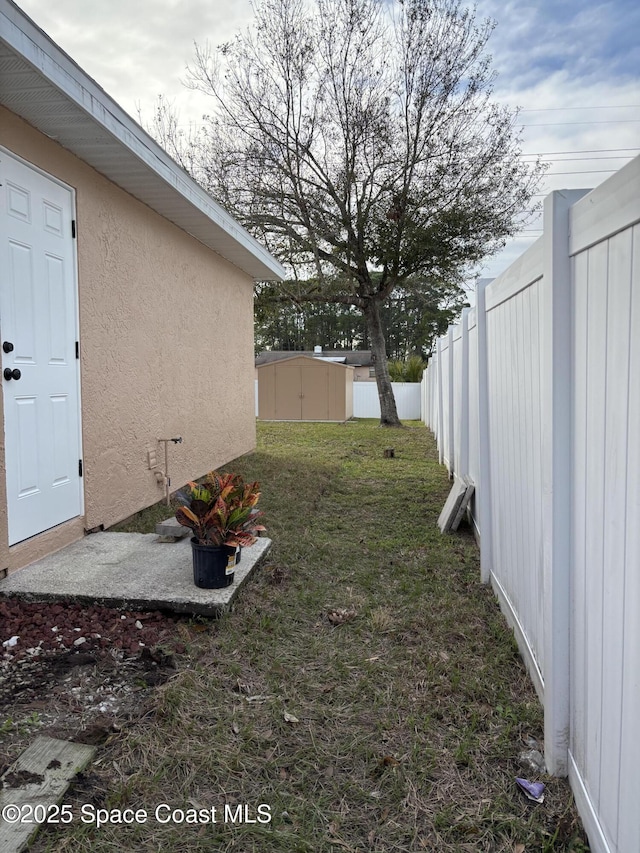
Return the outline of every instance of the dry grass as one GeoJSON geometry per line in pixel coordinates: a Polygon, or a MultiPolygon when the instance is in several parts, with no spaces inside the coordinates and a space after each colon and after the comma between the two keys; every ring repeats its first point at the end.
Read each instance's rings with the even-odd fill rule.
{"type": "Polygon", "coordinates": [[[533,805],[517,791],[514,780],[526,738],[542,738],[542,711],[492,594],[479,583],[478,551],[468,531],[442,538],[435,523],[450,487],[428,431],[417,425],[391,434],[366,421],[347,425],[261,424],[259,450],[232,467],[263,483],[263,507],[274,546],[268,564],[242,594],[234,612],[216,623],[195,622],[180,640],[187,646],[177,675],[157,691],[155,705],[102,748],[90,777],[72,795],[75,808],[88,801],[109,808],[145,808],[151,815],[145,824],[90,826],[76,818],[71,826],[42,833],[35,847],[38,851],[207,851],[243,853],[474,851],[587,851],[566,781],[549,779],[545,804],[533,805]],[[217,824],[158,824],[152,812],[160,802],[182,809],[218,807],[217,824]],[[255,819],[258,804],[270,806],[271,823],[223,823],[224,803],[249,805],[247,816],[255,819]],[[383,459],[383,448],[394,444],[395,459],[383,459]]]}

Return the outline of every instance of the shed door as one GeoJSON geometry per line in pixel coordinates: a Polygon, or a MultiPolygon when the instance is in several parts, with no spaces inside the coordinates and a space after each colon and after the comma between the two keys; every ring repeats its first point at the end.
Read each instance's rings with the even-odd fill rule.
{"type": "Polygon", "coordinates": [[[72,234],[73,192],[0,149],[1,210],[0,215],[0,331],[2,346],[3,391],[9,545],[14,544],[81,514],[79,369],[76,357],[77,301],[75,243],[72,234]]]}
{"type": "Polygon", "coordinates": [[[276,420],[300,420],[302,416],[302,394],[301,371],[299,364],[290,365],[283,363],[276,366],[275,374],[276,420]]]}
{"type": "Polygon", "coordinates": [[[276,388],[275,392],[276,404],[275,418],[279,420],[292,420],[317,421],[329,419],[329,370],[326,366],[291,364],[281,363],[276,366],[275,378],[276,388]]]}
{"type": "Polygon", "coordinates": [[[304,366],[301,373],[302,410],[301,414],[302,420],[318,421],[330,419],[329,398],[329,367],[325,365],[304,366]]]}

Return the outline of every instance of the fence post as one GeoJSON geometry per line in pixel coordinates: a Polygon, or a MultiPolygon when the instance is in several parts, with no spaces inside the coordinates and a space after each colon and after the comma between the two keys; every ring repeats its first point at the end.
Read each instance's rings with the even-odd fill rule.
{"type": "Polygon", "coordinates": [[[448,360],[449,364],[448,373],[448,386],[446,390],[449,402],[447,431],[448,441],[448,470],[450,478],[453,476],[455,464],[455,424],[454,417],[455,413],[454,374],[455,367],[454,356],[454,326],[450,325],[447,332],[448,340],[448,360]]]}
{"type": "Polygon", "coordinates": [[[478,508],[478,520],[480,532],[480,549],[481,581],[489,584],[493,560],[491,473],[491,440],[489,412],[488,361],[486,299],[486,289],[490,281],[479,281],[476,290],[477,344],[478,386],[478,446],[480,483],[476,485],[476,492],[478,508]]]}
{"type": "Polygon", "coordinates": [[[430,391],[430,427],[437,437],[438,427],[438,372],[437,349],[437,344],[436,342],[430,363],[431,382],[430,391]]]}
{"type": "Polygon", "coordinates": [[[463,477],[469,474],[469,345],[468,322],[470,307],[462,310],[461,321],[461,387],[460,410],[460,447],[458,476],[463,477]]]}
{"type": "Polygon", "coordinates": [[[544,201],[543,237],[544,254],[542,292],[542,359],[541,382],[543,523],[544,609],[544,714],[545,756],[548,772],[560,776],[567,775],[570,715],[570,628],[571,526],[572,512],[571,463],[572,325],[571,260],[569,254],[569,208],[584,194],[584,190],[552,192],[544,201]]]}
{"type": "Polygon", "coordinates": [[[443,403],[444,395],[442,375],[442,354],[441,337],[436,341],[437,367],[437,391],[438,395],[437,402],[437,415],[438,421],[437,438],[439,454],[439,463],[441,466],[444,462],[444,420],[443,403]]]}

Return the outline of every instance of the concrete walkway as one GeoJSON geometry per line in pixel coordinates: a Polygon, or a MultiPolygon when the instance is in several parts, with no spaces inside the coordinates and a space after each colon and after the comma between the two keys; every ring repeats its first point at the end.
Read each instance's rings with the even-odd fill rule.
{"type": "Polygon", "coordinates": [[[81,540],[18,571],[0,581],[0,596],[20,597],[30,601],[68,600],[136,609],[158,609],[216,617],[229,608],[239,589],[271,548],[271,539],[260,538],[251,548],[243,548],[241,562],[237,565],[233,584],[223,589],[214,590],[200,589],[194,585],[190,540],[186,538],[173,543],[160,542],[157,534],[146,534],[102,532],[86,536],[81,540]]]}

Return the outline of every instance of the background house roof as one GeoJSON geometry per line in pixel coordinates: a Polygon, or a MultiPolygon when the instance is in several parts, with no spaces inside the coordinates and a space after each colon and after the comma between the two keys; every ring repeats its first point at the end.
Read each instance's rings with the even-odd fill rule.
{"type": "Polygon", "coordinates": [[[260,244],[213,200],[124,110],[10,0],[0,0],[0,103],[75,154],[113,182],[241,269],[255,279],[279,280],[285,277],[285,270],[260,244]]]}
{"type": "Polygon", "coordinates": [[[255,360],[255,365],[258,366],[285,359],[303,355],[303,356],[314,357],[343,363],[349,366],[369,366],[373,364],[373,360],[371,351],[360,350],[356,351],[334,350],[324,350],[320,353],[312,351],[264,351],[257,356],[255,360]]]}

